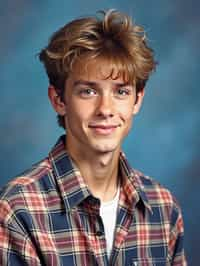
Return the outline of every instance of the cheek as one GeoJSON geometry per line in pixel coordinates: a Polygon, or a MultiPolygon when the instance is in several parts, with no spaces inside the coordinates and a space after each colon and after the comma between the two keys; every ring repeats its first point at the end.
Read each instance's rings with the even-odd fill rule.
{"type": "Polygon", "coordinates": [[[121,117],[122,118],[124,119],[122,120],[129,121],[131,119],[132,121],[133,113],[133,107],[128,105],[124,105],[119,108],[119,113],[121,117]]]}
{"type": "Polygon", "coordinates": [[[75,127],[77,123],[78,124],[79,124],[83,122],[88,120],[91,116],[91,108],[87,107],[89,106],[84,106],[77,104],[73,104],[73,101],[71,104],[67,106],[67,110],[66,114],[68,121],[74,124],[75,127]]]}

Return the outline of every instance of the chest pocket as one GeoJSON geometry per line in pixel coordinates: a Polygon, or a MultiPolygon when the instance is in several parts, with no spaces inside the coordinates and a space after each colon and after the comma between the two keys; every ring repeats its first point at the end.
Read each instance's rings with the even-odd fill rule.
{"type": "Polygon", "coordinates": [[[133,260],[130,266],[170,266],[171,264],[168,258],[158,258],[154,259],[151,258],[147,259],[143,259],[137,260],[133,260]]]}

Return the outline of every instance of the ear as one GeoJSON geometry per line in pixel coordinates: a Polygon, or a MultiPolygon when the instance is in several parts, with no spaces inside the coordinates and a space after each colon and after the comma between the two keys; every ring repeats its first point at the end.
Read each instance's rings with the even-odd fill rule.
{"type": "Polygon", "coordinates": [[[63,116],[66,114],[66,106],[64,102],[62,101],[60,96],[56,90],[54,86],[50,85],[49,84],[48,91],[48,96],[51,103],[55,111],[59,114],[63,116]]]}
{"type": "Polygon", "coordinates": [[[137,96],[136,101],[133,108],[133,113],[134,115],[138,113],[141,107],[145,93],[145,89],[142,89],[141,91],[137,93],[137,96]]]}

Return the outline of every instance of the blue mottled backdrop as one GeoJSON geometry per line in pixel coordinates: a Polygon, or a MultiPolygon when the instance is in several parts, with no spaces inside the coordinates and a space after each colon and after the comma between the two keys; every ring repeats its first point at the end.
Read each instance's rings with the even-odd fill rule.
{"type": "Polygon", "coordinates": [[[0,0],[0,174],[0,187],[14,176],[44,157],[62,131],[57,127],[55,115],[48,101],[47,94],[48,82],[42,67],[38,60],[37,55],[41,48],[45,46],[50,35],[62,25],[77,16],[93,14],[100,9],[115,8],[123,11],[134,17],[135,21],[145,27],[152,47],[154,48],[159,65],[157,71],[152,77],[147,86],[146,96],[142,110],[135,120],[134,127],[124,145],[124,149],[129,156],[133,166],[154,177],[171,190],[176,196],[182,206],[185,223],[185,244],[189,265],[194,266],[200,265],[199,241],[200,237],[200,119],[199,111],[200,101],[200,69],[199,65],[200,57],[200,2],[196,0],[163,0],[159,1],[135,0],[127,0],[75,1],[63,0],[55,1],[51,0],[41,1],[27,0],[4,1],[0,0]]]}

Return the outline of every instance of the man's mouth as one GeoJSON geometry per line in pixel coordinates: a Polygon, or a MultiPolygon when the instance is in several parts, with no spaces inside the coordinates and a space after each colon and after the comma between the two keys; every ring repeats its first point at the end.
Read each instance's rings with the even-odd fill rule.
{"type": "Polygon", "coordinates": [[[97,134],[104,135],[108,135],[114,132],[119,125],[111,124],[112,125],[98,124],[93,124],[89,125],[89,127],[90,128],[97,134]]]}

